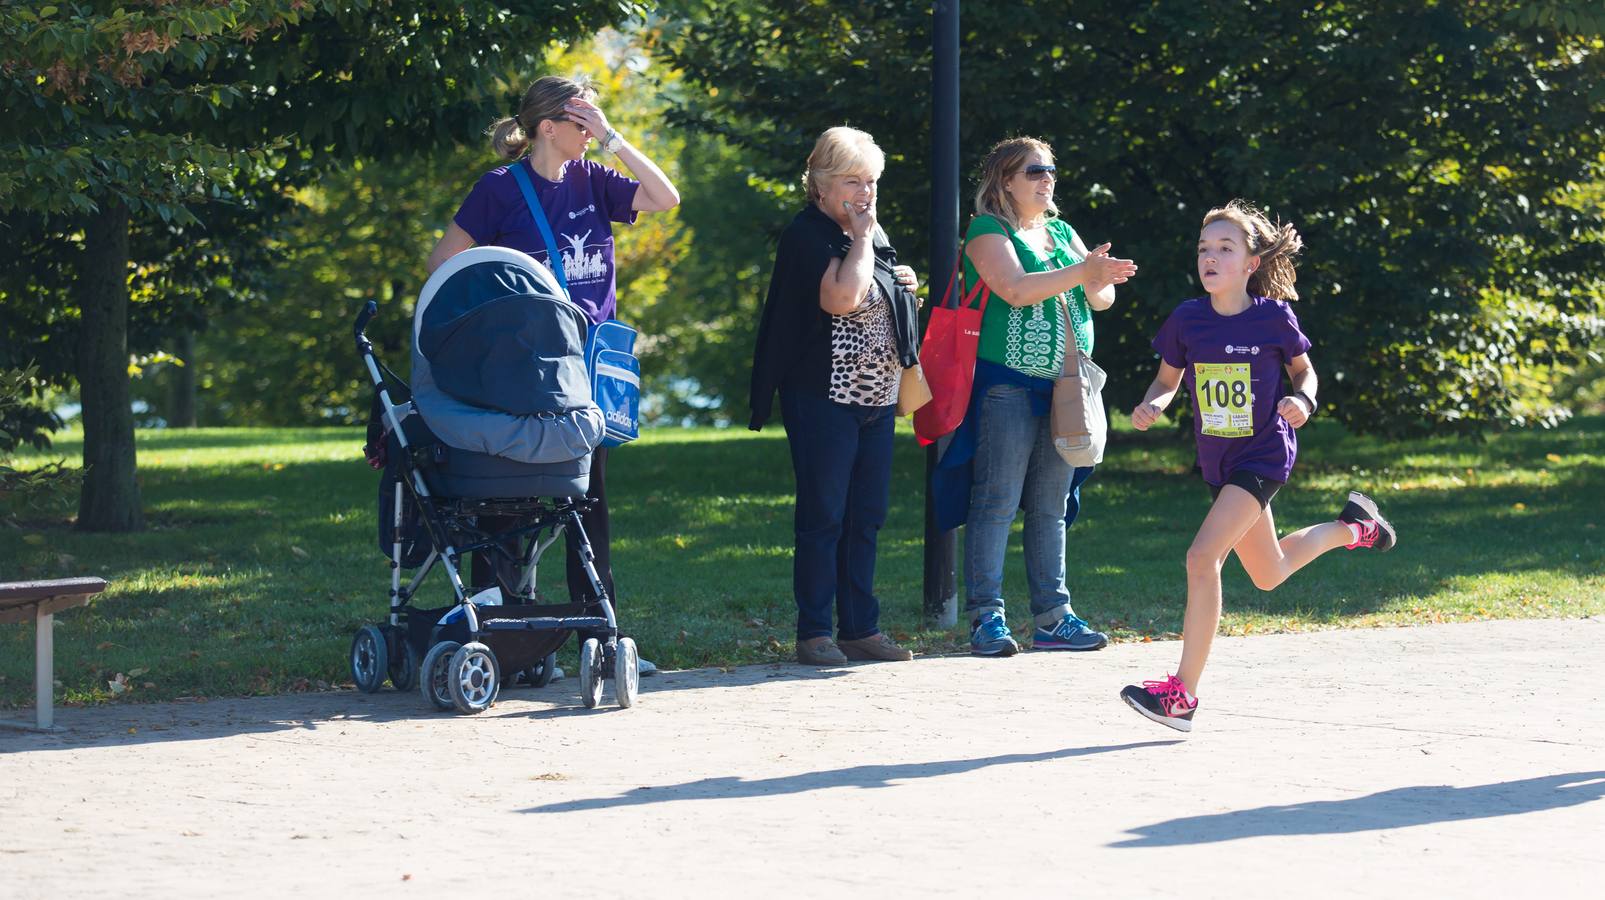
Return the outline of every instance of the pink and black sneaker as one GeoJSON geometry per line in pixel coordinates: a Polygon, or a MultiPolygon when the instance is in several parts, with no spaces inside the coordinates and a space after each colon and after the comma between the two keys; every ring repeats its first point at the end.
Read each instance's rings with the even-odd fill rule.
{"type": "Polygon", "coordinates": [[[1358,533],[1354,541],[1346,545],[1346,549],[1372,549],[1385,552],[1396,545],[1396,532],[1387,520],[1381,516],[1374,500],[1357,491],[1352,491],[1337,521],[1353,526],[1358,533]]]}
{"type": "Polygon", "coordinates": [[[1182,681],[1174,674],[1161,681],[1145,681],[1142,686],[1126,686],[1120,693],[1121,698],[1136,711],[1154,721],[1180,731],[1190,732],[1192,727],[1192,717],[1198,706],[1197,699],[1188,693],[1182,681]]]}

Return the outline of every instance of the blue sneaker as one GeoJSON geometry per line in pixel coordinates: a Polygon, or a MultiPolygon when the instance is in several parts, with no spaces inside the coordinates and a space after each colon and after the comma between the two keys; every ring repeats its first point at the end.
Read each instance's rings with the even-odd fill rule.
{"type": "Polygon", "coordinates": [[[990,610],[980,614],[973,622],[970,639],[972,654],[980,656],[1011,656],[1018,652],[1020,648],[1008,629],[1004,615],[1001,611],[990,610]]]}
{"type": "Polygon", "coordinates": [[[1088,623],[1073,614],[1067,614],[1050,630],[1038,626],[1033,635],[1032,650],[1057,650],[1092,651],[1104,648],[1108,642],[1107,634],[1090,629],[1088,623]]]}

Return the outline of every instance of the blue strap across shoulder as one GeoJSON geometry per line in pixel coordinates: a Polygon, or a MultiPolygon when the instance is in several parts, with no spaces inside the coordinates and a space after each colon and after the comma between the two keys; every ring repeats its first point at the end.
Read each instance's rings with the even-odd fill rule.
{"type": "Polygon", "coordinates": [[[549,256],[549,267],[556,277],[566,295],[570,293],[564,271],[563,260],[548,220],[534,190],[533,185],[521,159],[512,165],[511,169],[537,226],[547,247],[549,256]]]}

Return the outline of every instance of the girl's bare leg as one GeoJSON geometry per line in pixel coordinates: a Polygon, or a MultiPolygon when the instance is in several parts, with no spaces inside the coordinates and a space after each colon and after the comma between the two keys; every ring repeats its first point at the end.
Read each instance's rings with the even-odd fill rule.
{"type": "Polygon", "coordinates": [[[1228,484],[1222,488],[1187,552],[1188,598],[1184,619],[1182,656],[1176,673],[1189,692],[1196,696],[1198,683],[1221,617],[1221,568],[1227,556],[1265,515],[1256,499],[1243,488],[1228,484]]]}
{"type": "Polygon", "coordinates": [[[1322,554],[1346,546],[1354,539],[1348,525],[1334,521],[1311,526],[1289,534],[1277,541],[1272,512],[1268,507],[1264,514],[1254,523],[1235,548],[1239,560],[1255,585],[1263,591],[1273,590],[1294,573],[1322,554]]]}

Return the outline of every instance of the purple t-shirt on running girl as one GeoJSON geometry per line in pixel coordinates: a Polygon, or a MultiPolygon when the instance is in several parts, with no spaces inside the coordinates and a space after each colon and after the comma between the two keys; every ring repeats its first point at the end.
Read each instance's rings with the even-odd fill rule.
{"type": "Polygon", "coordinates": [[[1223,485],[1234,471],[1244,470],[1280,482],[1287,482],[1298,450],[1295,429],[1275,411],[1278,403],[1287,394],[1283,386],[1283,366],[1311,348],[1288,302],[1253,296],[1250,307],[1231,317],[1216,313],[1208,295],[1181,303],[1161,327],[1152,345],[1166,364],[1182,369],[1193,404],[1198,460],[1205,481],[1215,486],[1223,485]]]}
{"type": "Polygon", "coordinates": [[[612,222],[635,223],[638,213],[631,208],[639,182],[590,159],[567,162],[561,182],[550,182],[534,171],[527,158],[493,170],[480,177],[453,219],[478,245],[505,246],[525,253],[550,266],[548,250],[509,165],[525,166],[554,235],[572,299],[597,323],[613,317],[617,305],[612,222]]]}

